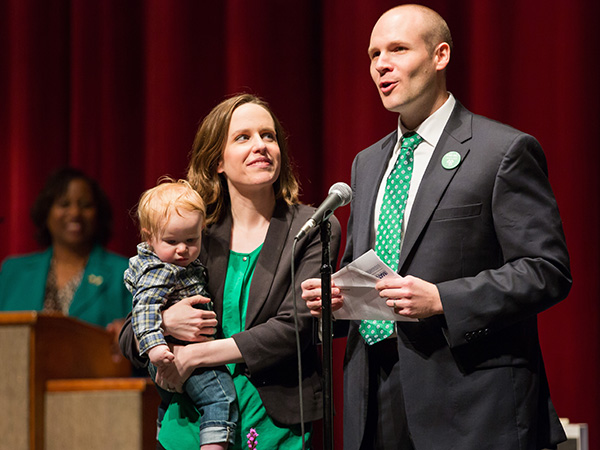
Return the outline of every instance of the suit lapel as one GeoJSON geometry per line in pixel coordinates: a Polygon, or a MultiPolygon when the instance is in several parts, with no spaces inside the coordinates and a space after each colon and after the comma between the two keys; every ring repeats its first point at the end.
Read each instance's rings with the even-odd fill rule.
{"type": "Polygon", "coordinates": [[[245,327],[248,329],[260,312],[264,305],[272,286],[279,264],[289,264],[289,261],[282,261],[282,253],[286,245],[291,222],[293,219],[293,209],[288,207],[283,201],[279,201],[276,206],[262,249],[259,254],[255,270],[252,278],[246,315],[246,322],[245,327]]]}
{"type": "MultiPolygon", "coordinates": [[[[360,182],[356,188],[362,190],[359,196],[365,203],[362,208],[363,211],[369,211],[369,214],[362,220],[355,223],[358,242],[360,242],[364,245],[357,245],[355,257],[359,256],[374,245],[371,241],[375,210],[374,206],[376,203],[378,191],[390,159],[397,141],[397,131],[392,133],[382,141],[380,150],[373,155],[374,157],[365,158],[361,163],[361,174],[371,174],[377,177],[365,182],[360,182]]],[[[360,175],[361,179],[365,179],[364,175],[360,175]]]]}
{"type": "MultiPolygon", "coordinates": [[[[203,241],[201,258],[208,270],[208,290],[214,297],[213,299],[223,299],[225,280],[228,266],[231,235],[232,218],[228,213],[221,224],[210,227],[205,233],[205,238],[203,241]]],[[[214,301],[214,309],[220,321],[223,316],[223,306],[222,301],[218,302],[214,301]]]]}
{"type": "Polygon", "coordinates": [[[472,114],[465,109],[458,101],[454,110],[435,149],[419,187],[412,209],[402,246],[399,263],[399,272],[402,273],[402,267],[418,239],[438,205],[448,185],[466,158],[469,152],[468,142],[472,136],[472,114]],[[445,169],[442,165],[442,160],[445,155],[452,151],[459,153],[461,158],[459,165],[452,169],[445,169]]]}

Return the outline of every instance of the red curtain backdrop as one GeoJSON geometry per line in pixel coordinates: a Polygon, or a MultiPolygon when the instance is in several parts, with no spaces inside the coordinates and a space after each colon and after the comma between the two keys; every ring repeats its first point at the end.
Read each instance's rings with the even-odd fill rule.
{"type": "MultiPolygon", "coordinates": [[[[380,14],[397,3],[387,0],[310,0],[306,1],[236,0],[201,2],[194,0],[4,0],[0,2],[0,214],[0,257],[36,250],[28,211],[49,172],[66,163],[81,168],[100,181],[113,203],[116,229],[109,248],[125,255],[134,254],[137,235],[129,213],[143,190],[153,185],[161,174],[185,177],[188,152],[200,119],[226,95],[248,90],[268,100],[286,128],[307,204],[320,202],[333,182],[349,180],[353,155],[392,130],[398,117],[383,108],[368,73],[367,49],[371,28],[380,14]]],[[[445,16],[453,33],[455,48],[449,70],[449,90],[468,108],[537,136],[547,153],[551,180],[560,208],[571,256],[574,285],[568,299],[540,316],[540,330],[553,399],[560,416],[589,424],[591,448],[600,447],[600,343],[598,178],[600,123],[597,51],[593,39],[600,13],[600,4],[591,0],[433,0],[423,2],[445,16]]],[[[334,383],[336,448],[342,448],[342,356],[344,341],[335,342],[334,383]]],[[[336,214],[344,224],[349,213],[346,207],[336,214]]]]}

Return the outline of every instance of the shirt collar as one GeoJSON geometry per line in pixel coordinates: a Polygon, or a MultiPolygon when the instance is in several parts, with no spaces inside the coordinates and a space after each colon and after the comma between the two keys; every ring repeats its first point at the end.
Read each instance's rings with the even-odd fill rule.
{"type": "Polygon", "coordinates": [[[448,92],[449,96],[445,103],[432,114],[414,130],[409,130],[402,125],[401,118],[399,115],[398,120],[398,141],[400,141],[402,136],[409,131],[415,131],[422,137],[424,141],[432,147],[435,148],[454,108],[456,101],[452,94],[448,92]]]}

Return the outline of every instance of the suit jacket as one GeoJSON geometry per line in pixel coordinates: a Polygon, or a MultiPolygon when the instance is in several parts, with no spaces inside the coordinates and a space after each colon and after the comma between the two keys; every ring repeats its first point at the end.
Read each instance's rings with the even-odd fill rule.
{"type": "MultiPolygon", "coordinates": [[[[81,283],[75,294],[69,310],[69,315],[89,323],[104,327],[114,320],[125,317],[131,309],[132,299],[123,282],[123,274],[128,266],[128,259],[97,246],[91,252],[81,283]]],[[[46,281],[52,256],[52,247],[45,251],[22,256],[8,258],[4,261],[0,275],[0,311],[32,310],[43,311],[46,281]]]]}
{"type": "MultiPolygon", "coordinates": [[[[284,201],[279,201],[274,212],[264,244],[258,258],[251,284],[244,331],[233,336],[245,362],[245,374],[257,389],[270,417],[283,424],[291,425],[300,423],[297,362],[291,277],[292,244],[296,235],[316,209],[302,205],[288,206],[284,201]]],[[[312,343],[313,323],[309,312],[302,300],[300,284],[304,279],[318,277],[321,264],[321,245],[319,228],[311,230],[297,245],[294,258],[296,291],[302,352],[304,420],[308,422],[319,419],[322,415],[322,394],[320,361],[316,348],[312,343]]],[[[223,292],[229,256],[232,219],[228,215],[222,222],[208,226],[204,232],[200,258],[208,271],[208,290],[213,298],[214,308],[218,318],[223,316],[223,292]]],[[[143,364],[136,352],[129,321],[122,330],[120,341],[122,351],[131,361],[143,364]]],[[[339,249],[341,234],[339,222],[331,216],[331,259],[335,263],[339,249]]]]}
{"type": "MultiPolygon", "coordinates": [[[[438,449],[536,449],[553,446],[566,438],[551,402],[538,339],[537,314],[566,297],[571,285],[569,259],[556,202],[548,181],[545,157],[539,144],[534,138],[509,127],[469,112],[457,102],[428,166],[415,198],[401,250],[398,273],[412,276],[437,284],[445,314],[414,322],[397,322],[401,375],[398,388],[403,390],[408,425],[416,450],[438,449]],[[441,158],[450,151],[457,151],[462,158],[457,168],[444,169],[441,158]]],[[[371,231],[377,190],[397,139],[394,132],[357,155],[352,168],[353,201],[343,266],[372,248],[371,231]]],[[[359,448],[364,430],[367,404],[368,366],[366,346],[358,331],[358,322],[351,322],[349,330],[345,366],[344,444],[346,449],[359,448]]]]}

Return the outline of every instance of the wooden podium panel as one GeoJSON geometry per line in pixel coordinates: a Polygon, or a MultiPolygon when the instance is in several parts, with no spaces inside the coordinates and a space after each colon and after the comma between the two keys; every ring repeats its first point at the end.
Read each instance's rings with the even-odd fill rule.
{"type": "Polygon", "coordinates": [[[30,389],[28,372],[29,368],[29,358],[30,334],[28,328],[17,326],[2,326],[0,330],[0,349],[3,355],[4,361],[0,366],[0,449],[5,450],[13,449],[18,450],[29,450],[29,389],[30,389]]]}
{"type": "Polygon", "coordinates": [[[0,450],[42,450],[44,441],[44,392],[47,380],[52,379],[127,377],[131,374],[131,365],[125,359],[114,363],[111,353],[111,336],[105,329],[84,323],[76,319],[57,315],[50,315],[29,311],[0,313],[0,352],[5,358],[0,364],[0,450]]]}
{"type": "Polygon", "coordinates": [[[152,450],[156,448],[156,417],[160,398],[152,381],[148,378],[120,378],[114,379],[53,380],[47,381],[45,412],[45,450],[106,450],[152,450]]]}

